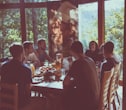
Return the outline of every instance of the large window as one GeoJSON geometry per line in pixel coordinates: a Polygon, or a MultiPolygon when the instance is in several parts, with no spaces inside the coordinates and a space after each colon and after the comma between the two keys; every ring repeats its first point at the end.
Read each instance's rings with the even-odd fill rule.
{"type": "MultiPolygon", "coordinates": [[[[27,4],[27,5],[24,3],[22,4],[21,5],[19,0],[2,0],[0,3],[1,6],[4,5],[7,7],[7,8],[7,9],[3,9],[6,7],[2,7],[0,10],[0,58],[6,57],[10,56],[9,51],[10,50],[8,50],[11,43],[16,42],[22,43],[22,41],[27,40],[34,41],[36,45],[37,39],[41,38],[45,38],[48,44],[48,27],[47,8],[42,4],[37,3],[40,5],[42,5],[43,8],[39,8],[40,6],[37,8],[32,8],[34,7],[32,4],[30,5],[27,4]],[[10,4],[13,3],[15,4],[10,4]],[[8,1],[10,2],[7,2],[8,1]]],[[[34,0],[29,0],[32,1],[34,0]]]]}
{"type": "MultiPolygon", "coordinates": [[[[65,41],[65,37],[64,36],[68,36],[69,35],[64,33],[68,32],[73,38],[73,33],[77,34],[76,33],[76,28],[75,30],[76,25],[74,21],[70,21],[70,17],[65,22],[66,18],[66,13],[62,12],[63,11],[68,9],[68,11],[71,9],[75,9],[75,5],[74,7],[71,3],[70,4],[67,0],[66,4],[60,6],[60,4],[56,5],[57,3],[61,3],[59,2],[52,2],[55,1],[61,1],[59,0],[16,0],[11,0],[8,2],[7,3],[8,0],[2,0],[0,3],[1,12],[1,16],[0,21],[2,22],[1,25],[1,40],[2,38],[0,58],[8,56],[9,52],[8,50],[8,46],[13,42],[18,41],[16,42],[21,42],[27,40],[33,41],[35,44],[36,46],[37,40],[37,39],[41,38],[45,38],[49,47],[52,48],[50,51],[54,49],[52,45],[52,42],[48,43],[48,41],[52,38],[48,30],[51,25],[51,23],[48,23],[48,19],[50,22],[51,16],[50,18],[51,14],[53,14],[55,15],[53,20],[59,16],[55,12],[62,13],[61,17],[63,22],[61,23],[64,24],[60,27],[63,28],[59,31],[65,31],[62,36],[63,36],[63,38],[61,36],[55,37],[55,40],[57,43],[58,47],[56,47],[57,50],[59,50],[58,46],[59,48],[60,46],[62,50],[63,48],[63,41],[65,41]],[[59,46],[59,37],[63,39],[60,40],[62,40],[62,45],[59,46]],[[13,10],[13,11],[13,14],[11,14],[12,12],[8,12],[7,14],[6,10],[10,11],[13,10]],[[10,40],[8,41],[7,42],[7,37],[10,40]],[[12,26],[8,28],[8,25],[12,26]],[[67,8],[63,8],[66,6],[67,6],[67,8]],[[18,12],[16,11],[14,11],[14,10],[18,10],[18,12]],[[48,12],[48,17],[47,14],[47,10],[48,12]],[[48,24],[50,25],[48,28],[48,24]],[[16,33],[14,36],[14,32],[16,33]],[[51,12],[54,11],[54,12],[54,13],[51,12]],[[51,6],[52,8],[49,7],[51,6]],[[5,22],[7,23],[2,23],[5,22]],[[73,23],[68,23],[71,22],[73,23]],[[48,7],[48,11],[47,9],[48,7]],[[9,21],[8,19],[9,17],[9,21]],[[65,17],[65,21],[64,19],[65,17]],[[13,28],[13,32],[12,30],[13,28]],[[6,42],[5,40],[6,38],[6,42]],[[9,45],[8,43],[9,41],[9,45]]],[[[62,32],[60,32],[61,35],[62,32]]],[[[52,28],[51,26],[51,28],[50,31],[52,28]]]]}
{"type": "MultiPolygon", "coordinates": [[[[105,42],[107,41],[111,41],[113,42],[115,46],[113,47],[115,47],[114,52],[116,56],[117,57],[122,61],[121,72],[120,78],[122,81],[123,77],[123,55],[124,45],[123,47],[124,41],[123,42],[124,36],[124,1],[126,0],[113,0],[109,1],[106,1],[105,4],[105,42]]],[[[120,89],[118,91],[119,96],[122,98],[122,91],[120,86],[120,89]]]]}
{"type": "Polygon", "coordinates": [[[48,39],[48,28],[47,23],[48,25],[47,13],[47,9],[45,8],[26,8],[25,12],[26,20],[26,28],[27,40],[32,40],[37,41],[37,39],[42,38],[48,39]]]}
{"type": "Polygon", "coordinates": [[[89,3],[91,4],[86,4],[80,5],[78,6],[79,22],[78,21],[79,25],[79,40],[82,41],[85,47],[88,48],[88,45],[91,40],[93,40],[97,41],[98,39],[98,4],[96,3],[89,3]]]}
{"type": "Polygon", "coordinates": [[[16,41],[17,42],[21,42],[21,36],[20,32],[21,34],[20,29],[21,31],[20,26],[20,16],[19,9],[8,9],[4,10],[0,10],[0,17],[1,15],[0,20],[0,58],[4,57],[9,56],[8,49],[8,48],[11,43],[16,41]]]}
{"type": "Polygon", "coordinates": [[[124,0],[109,0],[111,1],[106,1],[105,4],[105,41],[113,41],[115,46],[115,54],[118,55],[121,60],[122,60],[123,56],[122,57],[123,53],[123,46],[124,30],[124,0]]]}

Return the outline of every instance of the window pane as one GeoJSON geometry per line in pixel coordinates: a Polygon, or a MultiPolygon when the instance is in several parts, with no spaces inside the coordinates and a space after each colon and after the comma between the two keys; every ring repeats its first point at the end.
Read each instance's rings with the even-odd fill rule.
{"type": "Polygon", "coordinates": [[[47,9],[45,8],[28,8],[25,10],[26,16],[26,28],[27,36],[27,40],[34,41],[35,41],[36,44],[37,39],[41,38],[45,38],[48,42],[48,24],[46,23],[48,23],[47,19],[48,21],[47,16],[47,9]]]}
{"type": "MultiPolygon", "coordinates": [[[[105,41],[110,41],[114,42],[114,48],[115,46],[114,52],[117,57],[123,62],[123,47],[124,41],[123,43],[124,35],[124,1],[126,0],[112,0],[110,1],[106,1],[105,4],[105,41]]],[[[120,79],[123,79],[123,69],[122,67],[124,66],[121,66],[121,72],[120,79]]]]}
{"type": "Polygon", "coordinates": [[[0,0],[0,3],[19,3],[19,0],[0,0]]]}
{"type": "Polygon", "coordinates": [[[55,54],[60,51],[62,51],[64,55],[64,57],[65,57],[69,56],[69,52],[68,51],[70,47],[70,43],[74,42],[73,41],[78,39],[78,34],[77,36],[78,32],[77,28],[78,26],[78,22],[77,20],[78,16],[76,14],[76,10],[77,11],[75,6],[70,3],[66,1],[67,2],[63,2],[60,6],[59,4],[60,7],[57,7],[57,9],[52,6],[53,7],[48,7],[50,8],[48,12],[50,13],[48,13],[49,17],[48,15],[49,23],[49,40],[50,44],[49,42],[50,56],[54,58],[55,58],[55,54]],[[74,16],[76,15],[76,17],[74,16]]]}
{"type": "Polygon", "coordinates": [[[21,12],[17,9],[9,9],[5,10],[0,10],[0,17],[1,15],[0,20],[0,58],[9,56],[9,52],[8,48],[11,43],[16,41],[17,42],[21,42],[20,31],[20,13],[18,12],[21,12]]]}
{"type": "Polygon", "coordinates": [[[114,42],[115,47],[115,51],[116,55],[119,55],[120,59],[122,59],[123,51],[123,46],[124,30],[124,0],[112,0],[110,1],[106,1],[105,4],[105,41],[109,41],[110,40],[114,42]]]}
{"type": "Polygon", "coordinates": [[[79,40],[82,41],[85,48],[88,48],[88,45],[91,40],[93,40],[97,41],[98,39],[98,27],[97,29],[98,25],[98,4],[96,3],[89,3],[91,4],[87,4],[79,5],[78,9],[79,13],[78,11],[79,15],[79,23],[78,21],[79,25],[79,40]]]}

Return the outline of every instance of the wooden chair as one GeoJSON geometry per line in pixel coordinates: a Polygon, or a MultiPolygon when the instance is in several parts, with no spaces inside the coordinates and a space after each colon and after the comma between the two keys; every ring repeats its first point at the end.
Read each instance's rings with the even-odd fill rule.
{"type": "Polygon", "coordinates": [[[13,84],[1,83],[0,81],[0,110],[18,110],[18,85],[17,84],[13,84]]]}
{"type": "Polygon", "coordinates": [[[116,110],[117,108],[117,103],[116,104],[115,102],[115,97],[116,99],[117,97],[117,101],[116,102],[117,102],[118,102],[120,106],[120,103],[119,98],[117,92],[118,87],[119,83],[120,71],[121,63],[118,64],[114,67],[114,72],[112,78],[111,78],[109,87],[108,96],[109,110],[113,109],[116,110]]]}
{"type": "Polygon", "coordinates": [[[114,68],[113,68],[109,71],[105,71],[102,79],[100,91],[100,99],[99,106],[99,110],[108,110],[108,93],[110,81],[112,76],[113,76],[114,68]]]}
{"type": "Polygon", "coordinates": [[[118,65],[117,63],[116,66],[114,68],[114,74],[116,78],[115,84],[116,82],[116,86],[118,89],[120,75],[121,73],[121,61],[118,65]]]}

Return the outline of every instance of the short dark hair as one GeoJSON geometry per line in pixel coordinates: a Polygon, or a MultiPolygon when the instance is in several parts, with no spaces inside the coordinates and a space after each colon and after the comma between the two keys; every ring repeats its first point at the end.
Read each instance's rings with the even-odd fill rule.
{"type": "Polygon", "coordinates": [[[104,46],[104,52],[109,53],[113,53],[114,46],[113,42],[109,41],[105,43],[104,46]]]}
{"type": "Polygon", "coordinates": [[[33,45],[33,42],[29,41],[24,41],[23,44],[24,49],[28,49],[30,45],[33,45]]]}
{"type": "Polygon", "coordinates": [[[44,42],[47,41],[43,38],[39,39],[38,38],[37,44],[41,44],[39,43],[44,42]]]}
{"type": "Polygon", "coordinates": [[[18,58],[23,52],[23,46],[22,45],[17,43],[13,43],[13,45],[12,43],[9,49],[10,52],[13,58],[18,58]]]}
{"type": "Polygon", "coordinates": [[[72,43],[71,50],[76,53],[81,53],[82,55],[83,51],[83,46],[81,42],[79,41],[75,41],[72,43]]]}

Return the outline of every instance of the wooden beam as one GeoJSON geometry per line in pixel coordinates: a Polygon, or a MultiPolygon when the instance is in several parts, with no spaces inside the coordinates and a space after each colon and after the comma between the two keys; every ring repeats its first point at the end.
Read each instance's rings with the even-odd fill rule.
{"type": "Polygon", "coordinates": [[[0,2],[0,9],[13,9],[21,7],[20,6],[20,4],[18,3],[14,3],[2,4],[0,2]]]}
{"type": "Polygon", "coordinates": [[[23,43],[26,39],[26,25],[25,14],[24,1],[22,0],[20,0],[21,4],[20,13],[21,18],[20,16],[21,22],[21,31],[22,41],[23,43]]]}
{"type": "Polygon", "coordinates": [[[104,34],[105,26],[104,28],[105,25],[104,18],[105,20],[104,16],[104,12],[105,14],[104,9],[104,0],[98,0],[98,45],[100,46],[104,41],[104,34]]]}

